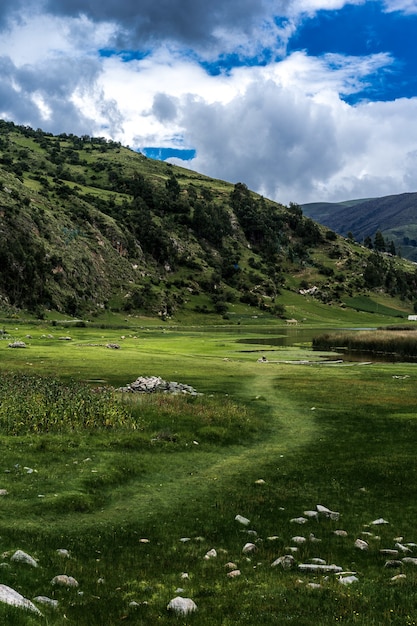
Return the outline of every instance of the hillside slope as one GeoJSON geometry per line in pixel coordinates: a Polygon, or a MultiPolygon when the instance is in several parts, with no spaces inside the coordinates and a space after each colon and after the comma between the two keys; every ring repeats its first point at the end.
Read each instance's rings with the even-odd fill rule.
{"type": "Polygon", "coordinates": [[[0,121],[0,301],[2,310],[26,309],[41,316],[47,308],[75,316],[94,316],[105,310],[140,313],[164,318],[187,312],[226,316],[230,310],[260,310],[274,316],[287,317],[286,294],[297,292],[326,303],[340,305],[349,298],[375,290],[402,299],[402,309],[412,308],[416,286],[415,268],[399,259],[385,257],[344,239],[305,216],[298,205],[283,206],[252,193],[243,183],[231,184],[145,157],[106,139],[63,135],[58,136],[0,121]]]}
{"type": "Polygon", "coordinates": [[[401,256],[417,262],[417,193],[405,193],[401,194],[365,200],[357,200],[340,203],[311,203],[303,206],[303,211],[306,215],[345,236],[350,232],[356,240],[362,242],[369,236],[373,241],[377,230],[381,232],[386,241],[393,242],[396,250],[401,252],[401,256]]]}

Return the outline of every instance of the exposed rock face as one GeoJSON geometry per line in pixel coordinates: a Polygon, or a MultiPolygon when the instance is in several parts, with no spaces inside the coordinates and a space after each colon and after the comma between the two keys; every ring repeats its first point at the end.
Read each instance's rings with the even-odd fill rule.
{"type": "Polygon", "coordinates": [[[133,382],[124,387],[119,388],[119,391],[135,393],[152,393],[157,392],[177,394],[181,394],[198,395],[197,391],[189,385],[171,381],[171,382],[163,380],[161,377],[155,376],[146,377],[140,376],[133,382]]]}

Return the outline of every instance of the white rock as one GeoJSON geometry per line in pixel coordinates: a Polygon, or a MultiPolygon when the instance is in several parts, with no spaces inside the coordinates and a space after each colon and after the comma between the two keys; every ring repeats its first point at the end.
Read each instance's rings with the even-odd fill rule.
{"type": "Polygon", "coordinates": [[[398,542],[396,543],[395,544],[395,548],[396,548],[402,552],[404,553],[408,553],[411,552],[411,549],[404,545],[398,542]]]}
{"type": "Polygon", "coordinates": [[[41,613],[33,603],[18,592],[10,587],[4,584],[0,584],[0,602],[2,602],[9,605],[28,610],[40,616],[42,615],[41,613]]]}
{"type": "Polygon", "coordinates": [[[51,585],[56,585],[68,587],[78,587],[79,585],[78,581],[76,579],[71,576],[65,575],[66,574],[62,574],[54,577],[51,581],[51,585]]]}
{"type": "Polygon", "coordinates": [[[306,542],[307,541],[305,537],[301,536],[295,536],[291,538],[291,541],[297,544],[302,544],[306,542]]]}
{"type": "Polygon", "coordinates": [[[398,582],[403,580],[406,579],[406,575],[404,574],[400,574],[393,576],[390,580],[393,582],[398,582]]]}
{"type": "Polygon", "coordinates": [[[343,584],[344,585],[348,585],[358,581],[359,579],[354,575],[349,575],[351,576],[347,576],[338,578],[339,583],[343,584]]]}
{"type": "Polygon", "coordinates": [[[311,510],[307,510],[303,512],[304,515],[309,518],[318,519],[319,513],[318,515],[318,511],[311,510]]]}
{"type": "Polygon", "coordinates": [[[227,573],[227,576],[230,578],[234,578],[240,576],[241,574],[240,570],[236,569],[227,573]]]}
{"type": "Polygon", "coordinates": [[[204,557],[205,560],[209,560],[217,557],[217,551],[214,549],[212,549],[208,551],[204,557]]]}
{"type": "Polygon", "coordinates": [[[417,558],[411,557],[404,557],[403,559],[402,557],[402,562],[408,564],[417,565],[417,558]]]}
{"type": "Polygon", "coordinates": [[[70,558],[70,554],[68,550],[66,549],[57,549],[56,552],[59,556],[66,558],[70,558]]]}
{"type": "Polygon", "coordinates": [[[310,589],[320,589],[323,587],[318,583],[310,582],[306,584],[306,587],[310,589]]]}
{"type": "Polygon", "coordinates": [[[290,569],[295,564],[295,560],[293,556],[291,555],[284,555],[282,556],[277,558],[271,565],[271,567],[281,566],[284,569],[290,569]]]}
{"type": "Polygon", "coordinates": [[[338,512],[333,511],[328,508],[324,506],[319,504],[320,505],[316,505],[317,511],[321,514],[328,518],[329,518],[334,521],[338,520],[340,516],[340,513],[338,512]]]}
{"type": "Polygon", "coordinates": [[[8,495],[8,493],[7,489],[0,489],[0,496],[4,496],[8,495]]]}
{"type": "Polygon", "coordinates": [[[311,561],[312,563],[322,565],[326,565],[326,561],[323,559],[319,558],[315,557],[317,558],[312,558],[311,561]]]}
{"type": "Polygon", "coordinates": [[[243,548],[242,551],[244,554],[249,554],[255,552],[257,549],[256,545],[252,543],[246,543],[243,548]]]}
{"type": "Polygon", "coordinates": [[[21,550],[17,550],[12,556],[10,560],[14,562],[18,562],[27,564],[33,567],[38,567],[38,564],[36,560],[28,554],[21,550]]]}
{"type": "Polygon", "coordinates": [[[301,571],[321,573],[328,572],[335,573],[339,573],[343,571],[342,568],[333,564],[331,565],[324,564],[306,563],[302,563],[297,566],[301,571]]]}
{"type": "Polygon", "coordinates": [[[359,539],[355,539],[357,540],[353,543],[356,548],[364,551],[369,549],[369,545],[366,541],[359,539]]]}
{"type": "Polygon", "coordinates": [[[228,568],[230,570],[237,569],[237,565],[236,564],[232,562],[229,562],[225,564],[225,568],[228,568]]]}
{"type": "Polygon", "coordinates": [[[179,596],[177,596],[170,601],[167,606],[167,610],[170,610],[174,612],[179,615],[184,615],[184,616],[197,610],[197,606],[192,599],[188,598],[184,598],[179,596]]]}
{"type": "Polygon", "coordinates": [[[296,523],[301,525],[307,523],[308,519],[304,517],[300,516],[300,517],[290,519],[291,524],[292,523],[296,523]]]}
{"type": "Polygon", "coordinates": [[[384,555],[384,556],[397,557],[399,553],[400,552],[396,549],[380,549],[380,553],[384,555]]]}
{"type": "Polygon", "coordinates": [[[59,607],[58,606],[58,600],[52,599],[46,596],[38,596],[33,599],[34,603],[35,602],[45,605],[55,608],[59,607]]]}
{"type": "Polygon", "coordinates": [[[250,520],[245,517],[242,516],[238,514],[237,516],[236,514],[235,520],[243,525],[247,526],[250,522],[250,520]]]}
{"type": "Polygon", "coordinates": [[[389,524],[389,522],[382,518],[379,518],[371,522],[372,525],[378,525],[389,524]]]}
{"type": "Polygon", "coordinates": [[[348,535],[347,531],[340,529],[334,531],[334,534],[341,537],[347,537],[348,535]]]}

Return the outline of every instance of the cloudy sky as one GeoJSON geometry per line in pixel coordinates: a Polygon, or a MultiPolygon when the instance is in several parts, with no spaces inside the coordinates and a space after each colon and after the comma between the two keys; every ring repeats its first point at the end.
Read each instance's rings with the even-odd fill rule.
{"type": "Polygon", "coordinates": [[[202,0],[0,0],[0,118],[58,134],[62,132],[109,137],[153,157],[164,158],[229,182],[245,182],[249,187],[283,203],[342,200],[417,191],[417,0],[202,0]]]}

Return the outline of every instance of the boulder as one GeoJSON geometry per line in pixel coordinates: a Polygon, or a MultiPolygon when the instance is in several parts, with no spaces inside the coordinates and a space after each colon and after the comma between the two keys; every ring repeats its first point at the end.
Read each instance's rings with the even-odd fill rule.
{"type": "Polygon", "coordinates": [[[184,616],[197,610],[197,606],[192,599],[179,596],[177,596],[170,601],[167,606],[167,610],[172,611],[178,615],[184,616]]]}
{"type": "Polygon", "coordinates": [[[41,616],[41,613],[33,603],[18,592],[12,588],[4,584],[0,584],[0,602],[13,606],[27,610],[41,616]]]}
{"type": "Polygon", "coordinates": [[[12,556],[10,560],[13,562],[18,562],[23,563],[29,565],[33,567],[38,567],[38,564],[36,560],[28,554],[21,550],[17,550],[12,556]]]}

